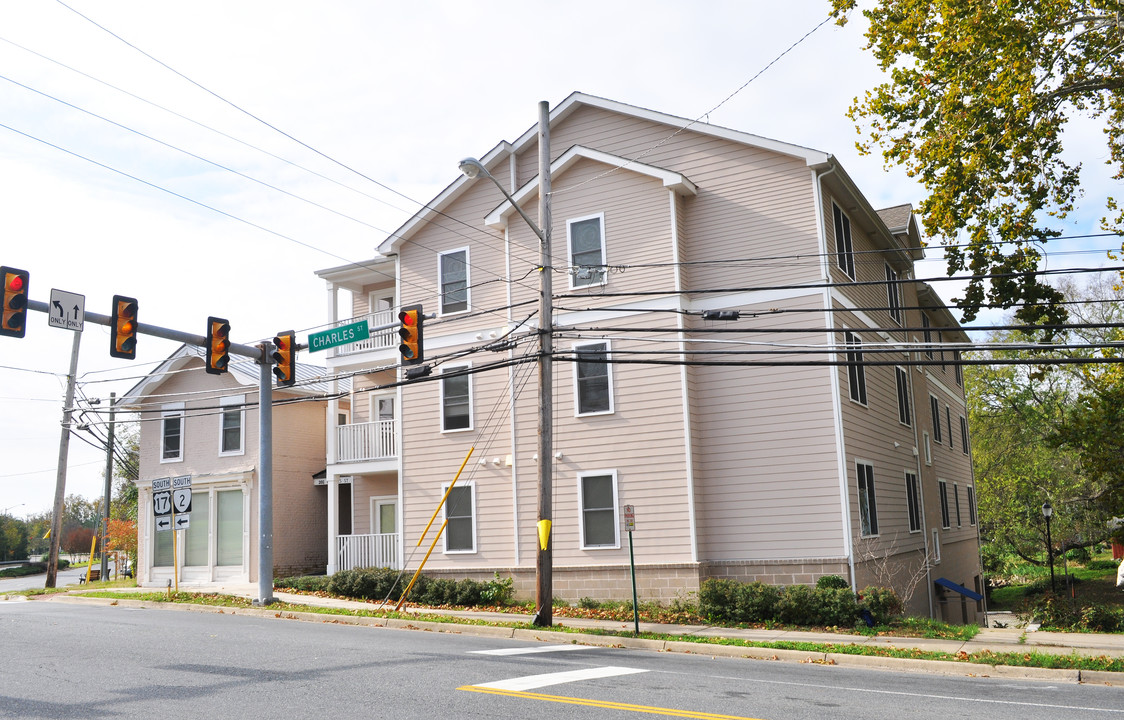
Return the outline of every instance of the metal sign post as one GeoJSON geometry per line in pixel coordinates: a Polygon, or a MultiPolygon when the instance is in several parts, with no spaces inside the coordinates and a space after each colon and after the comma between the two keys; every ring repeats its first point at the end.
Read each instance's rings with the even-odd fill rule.
{"type": "Polygon", "coordinates": [[[629,544],[630,567],[633,596],[634,633],[639,635],[638,606],[638,599],[635,566],[633,544],[633,531],[635,528],[635,509],[633,505],[625,505],[623,508],[623,513],[625,528],[628,533],[629,544]]]}

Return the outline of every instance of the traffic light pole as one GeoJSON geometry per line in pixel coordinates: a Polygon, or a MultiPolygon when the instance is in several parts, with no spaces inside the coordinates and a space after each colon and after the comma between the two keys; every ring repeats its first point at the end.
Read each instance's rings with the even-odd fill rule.
{"type": "MultiPolygon", "coordinates": [[[[267,341],[257,346],[230,343],[228,353],[253,359],[261,365],[259,393],[259,560],[258,597],[253,603],[265,606],[273,602],[272,497],[272,383],[271,370],[273,345],[267,341]]],[[[51,540],[46,587],[53,588],[57,581],[57,566],[65,490],[66,472],[71,417],[81,335],[80,331],[74,331],[74,338],[68,378],[61,435],[55,501],[51,527],[51,540]]],[[[207,337],[137,322],[137,333],[180,342],[199,347],[207,347],[207,337]]],[[[83,321],[113,327],[115,322],[113,317],[87,311],[83,321]]],[[[27,299],[27,310],[45,313],[50,312],[48,303],[27,299]]]]}

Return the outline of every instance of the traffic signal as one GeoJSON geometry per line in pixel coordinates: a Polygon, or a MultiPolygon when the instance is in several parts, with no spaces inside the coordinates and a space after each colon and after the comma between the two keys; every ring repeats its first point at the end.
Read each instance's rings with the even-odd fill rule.
{"type": "Polygon", "coordinates": [[[229,335],[230,327],[227,320],[209,316],[206,339],[206,372],[212,374],[221,374],[227,372],[229,361],[229,350],[230,346],[229,335]]]}
{"type": "Polygon", "coordinates": [[[136,299],[124,296],[114,295],[112,300],[113,328],[110,351],[111,357],[126,359],[135,359],[138,327],[137,318],[138,304],[136,299]]]}
{"type": "Polygon", "coordinates": [[[278,385],[286,387],[291,386],[296,383],[296,337],[293,330],[278,333],[273,339],[274,350],[272,356],[276,364],[273,370],[278,385]]]}
{"type": "Polygon", "coordinates": [[[404,306],[398,314],[400,323],[399,334],[402,341],[399,347],[402,363],[409,365],[421,363],[423,359],[423,314],[421,305],[404,306]]]}
{"type": "Polygon", "coordinates": [[[25,334],[26,328],[26,312],[28,296],[29,272],[3,266],[0,269],[0,277],[3,281],[3,295],[2,318],[0,318],[0,335],[23,338],[25,334]]]}

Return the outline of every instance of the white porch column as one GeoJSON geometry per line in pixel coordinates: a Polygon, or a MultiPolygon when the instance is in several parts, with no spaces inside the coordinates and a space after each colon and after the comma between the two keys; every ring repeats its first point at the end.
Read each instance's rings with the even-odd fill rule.
{"type": "Polygon", "coordinates": [[[338,553],[337,549],[339,529],[339,476],[329,472],[327,476],[328,508],[328,554],[327,575],[332,575],[338,571],[338,553]]]}

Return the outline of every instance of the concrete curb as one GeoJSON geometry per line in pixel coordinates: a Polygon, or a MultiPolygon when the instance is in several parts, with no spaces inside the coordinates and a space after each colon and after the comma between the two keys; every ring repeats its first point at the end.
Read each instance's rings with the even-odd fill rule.
{"type": "MultiPolygon", "coordinates": [[[[1085,683],[1124,687],[1124,673],[1114,672],[996,665],[961,662],[817,652],[747,646],[660,640],[537,629],[515,628],[409,619],[369,617],[278,610],[267,607],[240,608],[146,601],[129,599],[94,598],[81,595],[57,594],[41,598],[52,602],[180,611],[295,620],[305,622],[421,631],[566,644],[688,654],[864,668],[875,670],[974,677],[993,677],[1076,684],[1085,683]]],[[[1043,648],[1027,648],[1038,651],[1043,648]]]]}

